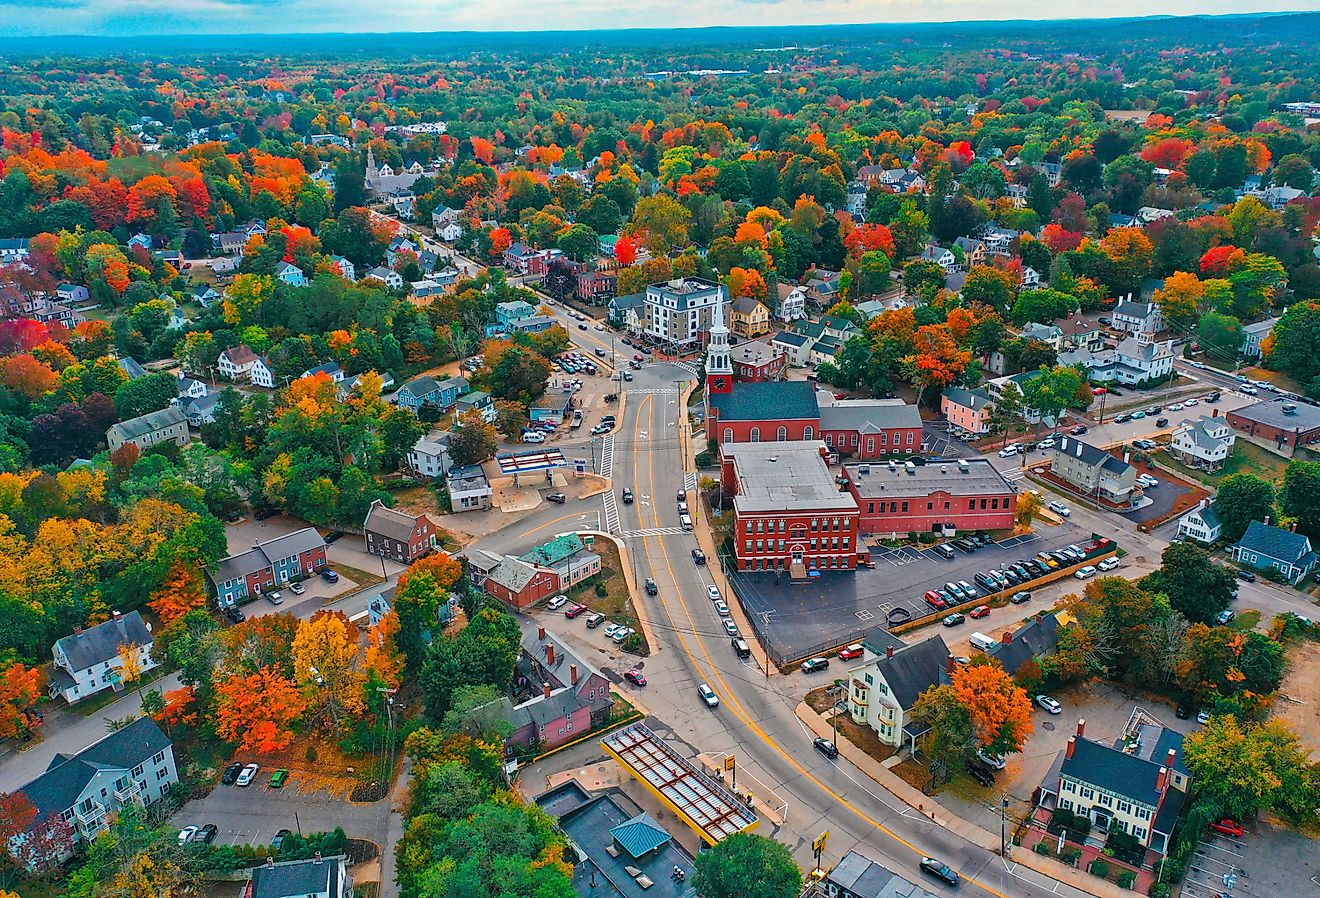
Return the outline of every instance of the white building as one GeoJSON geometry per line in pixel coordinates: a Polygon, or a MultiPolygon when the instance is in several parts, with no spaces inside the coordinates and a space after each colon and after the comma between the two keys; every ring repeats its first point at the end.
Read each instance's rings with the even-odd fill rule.
{"type": "Polygon", "coordinates": [[[1180,518],[1178,528],[1178,535],[1190,538],[1204,544],[1212,544],[1218,540],[1222,534],[1222,522],[1213,504],[1203,502],[1200,506],[1186,513],[1180,518]]]}
{"type": "Polygon", "coordinates": [[[697,278],[678,278],[671,281],[648,285],[645,298],[645,334],[656,342],[680,350],[691,350],[699,347],[702,333],[708,332],[713,320],[715,305],[728,302],[727,287],[697,278]]]}
{"type": "Polygon", "coordinates": [[[848,711],[856,724],[870,726],[884,744],[916,750],[916,741],[925,730],[911,721],[911,713],[920,694],[929,687],[947,683],[954,662],[941,636],[933,636],[919,643],[906,644],[878,628],[863,643],[865,661],[849,669],[848,711]],[[877,639],[885,644],[871,644],[877,639]]]}
{"type": "Polygon", "coordinates": [[[780,304],[775,314],[776,318],[784,322],[789,323],[806,318],[806,293],[801,287],[793,287],[787,290],[781,289],[780,304]]]}
{"type": "Polygon", "coordinates": [[[1145,303],[1133,302],[1130,298],[1118,301],[1112,316],[1113,328],[1133,335],[1140,334],[1152,335],[1164,329],[1164,323],[1161,311],[1155,303],[1145,303]]]}
{"type": "Polygon", "coordinates": [[[452,466],[448,448],[449,434],[441,431],[432,431],[417,441],[408,454],[407,463],[410,470],[419,476],[431,478],[445,476],[452,466]]]}
{"type": "Polygon", "coordinates": [[[446,484],[451,502],[451,510],[455,513],[489,508],[492,503],[493,490],[483,468],[478,464],[451,468],[446,475],[446,484]]]}
{"type": "Polygon", "coordinates": [[[249,380],[253,366],[259,358],[247,345],[241,345],[224,350],[220,353],[218,361],[218,369],[221,375],[231,380],[249,380]]]}
{"type": "Polygon", "coordinates": [[[249,380],[255,386],[263,387],[267,389],[275,389],[275,376],[272,365],[267,357],[259,356],[249,370],[249,380]]]}
{"type": "Polygon", "coordinates": [[[137,610],[123,616],[116,610],[111,619],[88,629],[76,628],[74,633],[55,642],[52,648],[54,666],[49,688],[52,697],[62,697],[71,704],[107,689],[121,691],[126,685],[123,679],[124,658],[119,654],[123,646],[126,656],[135,659],[140,670],[144,672],[158,666],[151,656],[153,636],[137,610]]]}
{"type": "Polygon", "coordinates": [[[331,257],[331,261],[338,267],[343,278],[351,282],[356,280],[356,269],[353,263],[343,256],[336,255],[331,257]]]}
{"type": "Polygon", "coordinates": [[[1207,470],[1219,470],[1231,453],[1236,439],[1236,433],[1226,420],[1216,415],[1212,417],[1206,416],[1180,425],[1173,433],[1170,448],[1171,454],[1190,466],[1207,470]]]}

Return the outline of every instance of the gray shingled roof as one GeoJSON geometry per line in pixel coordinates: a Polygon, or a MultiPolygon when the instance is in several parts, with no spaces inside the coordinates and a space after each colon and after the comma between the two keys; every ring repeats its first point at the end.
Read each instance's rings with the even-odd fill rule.
{"type": "Polygon", "coordinates": [[[489,572],[488,579],[508,589],[513,593],[517,593],[527,586],[538,570],[535,566],[509,556],[489,572]]]}
{"type": "Polygon", "coordinates": [[[952,402],[967,409],[978,410],[994,402],[983,388],[969,389],[962,387],[952,387],[943,391],[943,396],[948,398],[952,402]]]}
{"type": "Polygon", "coordinates": [[[719,422],[765,420],[768,416],[777,419],[819,419],[820,411],[815,394],[815,388],[807,381],[772,381],[741,383],[735,384],[732,393],[710,395],[707,402],[718,411],[719,422]]]}
{"type": "Polygon", "coordinates": [[[1116,748],[1084,738],[1075,739],[1072,758],[1064,757],[1060,772],[1073,779],[1140,802],[1152,807],[1159,805],[1159,794],[1156,788],[1159,770],[1162,765],[1122,751],[1116,748]]]}
{"type": "Polygon", "coordinates": [[[186,416],[182,410],[174,406],[169,406],[164,409],[148,413],[111,426],[108,432],[116,435],[126,442],[146,434],[169,428],[180,423],[186,423],[186,416]]]}
{"type": "Polygon", "coordinates": [[[1079,458],[1085,463],[1092,467],[1099,466],[1117,475],[1121,475],[1130,465],[1105,451],[1073,437],[1063,437],[1055,451],[1055,456],[1068,455],[1079,458]]]}
{"type": "Polygon", "coordinates": [[[377,500],[372,503],[364,525],[364,531],[376,533],[397,541],[408,543],[417,524],[418,518],[400,511],[386,507],[377,500]]]}
{"type": "Polygon", "coordinates": [[[881,657],[877,660],[878,670],[888,684],[895,701],[904,709],[911,709],[922,692],[931,686],[940,684],[945,676],[946,661],[950,653],[942,637],[937,635],[895,652],[892,658],[881,657]]]}
{"type": "Polygon", "coordinates": [[[244,552],[221,559],[211,570],[212,578],[217,582],[226,582],[261,570],[278,561],[325,545],[324,540],[314,528],[309,527],[265,541],[244,552]]]}
{"type": "Polygon", "coordinates": [[[837,886],[860,898],[936,898],[933,894],[898,875],[854,850],[850,850],[834,868],[829,871],[827,882],[837,886]]]}
{"type": "Polygon", "coordinates": [[[93,776],[102,768],[130,770],[170,745],[170,741],[152,719],[143,716],[122,729],[108,735],[72,756],[57,754],[43,773],[19,789],[35,806],[40,816],[50,813],[61,813],[72,807],[93,776]]]}
{"type": "Polygon", "coordinates": [[[821,405],[819,409],[822,430],[845,430],[863,433],[874,433],[893,428],[920,428],[922,424],[919,412],[915,406],[907,404],[901,400],[851,400],[821,405]]]}
{"type": "Polygon", "coordinates": [[[1007,643],[1000,642],[987,653],[996,659],[1009,674],[1014,674],[1021,665],[1027,661],[1053,653],[1057,648],[1060,631],[1058,620],[1054,614],[1047,614],[1033,620],[1015,632],[1011,642],[1007,643]]]}
{"type": "Polygon", "coordinates": [[[1297,563],[1310,552],[1309,540],[1304,534],[1296,533],[1257,521],[1252,521],[1237,545],[1248,550],[1282,561],[1297,563]]]}
{"type": "Polygon", "coordinates": [[[56,644],[68,659],[73,670],[83,670],[116,658],[120,645],[133,644],[144,647],[153,641],[152,636],[138,611],[133,611],[117,619],[113,618],[89,629],[59,639],[56,644]]]}
{"type": "Polygon", "coordinates": [[[331,898],[340,898],[338,890],[338,870],[341,856],[327,858],[294,861],[258,866],[252,870],[252,889],[251,898],[298,898],[328,892],[331,898]]]}

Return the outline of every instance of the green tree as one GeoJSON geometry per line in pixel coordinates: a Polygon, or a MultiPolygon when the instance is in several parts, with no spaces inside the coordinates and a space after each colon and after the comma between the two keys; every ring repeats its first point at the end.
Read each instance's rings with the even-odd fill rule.
{"type": "Polygon", "coordinates": [[[1239,473],[1230,475],[1221,481],[1214,505],[1223,525],[1222,536],[1230,542],[1239,540],[1252,520],[1263,520],[1267,516],[1273,515],[1276,499],[1275,489],[1269,482],[1252,474],[1239,473]]]}
{"type": "Polygon", "coordinates": [[[588,225],[577,223],[562,232],[557,239],[557,247],[569,258],[579,261],[584,261],[594,258],[599,251],[599,234],[588,225]]]}
{"type": "Polygon", "coordinates": [[[1197,338],[1204,351],[1210,353],[1213,357],[1224,360],[1231,360],[1237,357],[1243,341],[1243,328],[1240,319],[1214,311],[1208,311],[1201,316],[1197,331],[1197,338]]]}
{"type": "Polygon", "coordinates": [[[1229,606],[1236,593],[1236,579],[1231,569],[1216,563],[1210,553],[1190,542],[1173,543],[1165,549],[1161,557],[1161,567],[1139,581],[1140,586],[1147,591],[1164,594],[1174,609],[1193,622],[1212,623],[1217,615],[1229,606]]]}
{"type": "Polygon", "coordinates": [[[993,402],[987,419],[992,432],[1000,433],[1003,438],[1003,445],[1007,446],[1009,430],[1023,422],[1022,414],[1025,408],[1022,392],[1015,381],[1008,381],[1001,390],[999,398],[993,402]]]}
{"type": "Polygon", "coordinates": [[[458,465],[479,464],[493,457],[498,445],[498,435],[493,425],[486,422],[477,411],[469,411],[463,415],[458,428],[451,437],[450,452],[453,462],[458,465]]]}
{"type": "Polygon", "coordinates": [[[1298,530],[1311,538],[1313,542],[1320,543],[1320,463],[1294,459],[1287,467],[1280,496],[1283,513],[1297,522],[1298,530]]]}
{"type": "Polygon", "coordinates": [[[179,394],[178,380],[173,374],[162,372],[147,375],[125,383],[116,390],[113,399],[121,420],[127,420],[151,412],[166,408],[179,394]]]}
{"type": "Polygon", "coordinates": [[[1320,390],[1311,390],[1311,386],[1320,376],[1320,352],[1316,352],[1316,347],[1320,345],[1320,302],[1308,301],[1297,303],[1288,308],[1274,328],[1268,357],[1272,366],[1287,373],[1308,388],[1308,393],[1314,396],[1320,396],[1320,390]]]}
{"type": "Polygon", "coordinates": [[[1204,726],[1188,735],[1184,743],[1185,761],[1198,794],[1220,814],[1242,818],[1253,816],[1262,810],[1274,810],[1294,821],[1314,813],[1317,778],[1306,751],[1282,722],[1271,722],[1257,726],[1245,725],[1232,715],[1216,715],[1204,726]]]}
{"type": "Polygon", "coordinates": [[[456,690],[462,687],[488,685],[502,692],[508,688],[521,645],[521,632],[515,619],[506,613],[493,607],[487,607],[479,612],[458,635],[434,639],[427,652],[420,679],[426,709],[430,720],[441,722],[453,707],[456,690]]]}
{"type": "Polygon", "coordinates": [[[802,889],[802,874],[786,847],[775,840],[750,833],[738,833],[699,853],[695,863],[694,890],[704,898],[795,898],[802,889]]]}
{"type": "Polygon", "coordinates": [[[990,266],[978,265],[970,269],[960,293],[966,302],[981,302],[1000,312],[1006,311],[1013,302],[1016,284],[1012,275],[1008,272],[990,266]]]}
{"type": "Polygon", "coordinates": [[[950,685],[935,685],[922,692],[913,708],[912,715],[914,721],[927,728],[918,741],[930,771],[932,788],[965,770],[968,761],[978,746],[970,713],[950,685]]]}
{"type": "Polygon", "coordinates": [[[508,706],[500,689],[490,684],[457,687],[452,694],[451,705],[440,724],[440,729],[445,732],[466,734],[475,738],[499,737],[502,741],[512,734],[512,726],[508,718],[508,706]]]}
{"type": "Polygon", "coordinates": [[[1064,410],[1073,404],[1084,381],[1077,369],[1069,366],[1056,366],[1048,369],[1042,369],[1023,384],[1023,400],[1026,406],[1039,412],[1042,421],[1057,421],[1064,410]]]}

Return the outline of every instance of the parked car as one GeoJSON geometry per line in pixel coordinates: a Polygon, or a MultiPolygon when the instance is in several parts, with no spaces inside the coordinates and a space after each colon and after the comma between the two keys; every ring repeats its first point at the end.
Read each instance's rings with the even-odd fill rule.
{"type": "Polygon", "coordinates": [[[999,451],[998,455],[1002,458],[1007,458],[1015,456],[1019,453],[1019,448],[1015,443],[1005,447],[999,451]]]}
{"type": "Polygon", "coordinates": [[[981,619],[989,616],[991,612],[991,608],[986,605],[979,605],[970,612],[969,616],[974,619],[981,619]]]}
{"type": "Polygon", "coordinates": [[[285,840],[288,837],[292,834],[290,830],[286,829],[280,829],[276,834],[272,842],[272,847],[276,852],[280,851],[285,840]]]}
{"type": "Polygon", "coordinates": [[[1215,623],[1219,626],[1224,626],[1232,622],[1236,617],[1236,613],[1230,609],[1225,609],[1216,616],[1215,623]]]}
{"type": "Polygon", "coordinates": [[[180,846],[190,843],[198,831],[198,827],[193,824],[182,829],[179,833],[177,839],[180,846]]]}
{"type": "Polygon", "coordinates": [[[864,653],[864,649],[861,643],[855,643],[847,646],[838,653],[838,657],[842,660],[852,660],[861,657],[864,653]]]}
{"type": "Polygon", "coordinates": [[[1049,510],[1065,518],[1070,517],[1070,510],[1068,506],[1058,501],[1051,501],[1048,505],[1049,510]]]}
{"type": "Polygon", "coordinates": [[[628,638],[636,633],[635,629],[628,627],[622,627],[613,635],[612,640],[615,644],[622,645],[628,638]]]}
{"type": "Polygon", "coordinates": [[[733,637],[740,635],[738,628],[735,622],[728,618],[723,618],[722,623],[727,635],[733,637]]]}
{"type": "Polygon", "coordinates": [[[567,499],[566,495],[560,492],[556,492],[546,495],[546,500],[558,504],[565,504],[567,499]]]}
{"type": "Polygon", "coordinates": [[[574,619],[587,611],[589,607],[584,604],[574,603],[565,609],[564,615],[566,619],[574,619]]]}
{"type": "Polygon", "coordinates": [[[595,629],[605,622],[606,618],[603,614],[597,613],[593,613],[587,617],[585,622],[588,629],[595,629]]]}
{"type": "Polygon", "coordinates": [[[935,590],[929,590],[922,596],[925,602],[937,610],[942,610],[949,605],[941,593],[935,590]]]}
{"type": "Polygon", "coordinates": [[[832,760],[837,758],[839,753],[836,745],[831,741],[822,737],[816,737],[813,741],[813,746],[826,757],[832,760]]]}
{"type": "Polygon", "coordinates": [[[303,595],[306,590],[305,586],[299,582],[294,582],[289,584],[288,588],[296,595],[303,595]]]}
{"type": "Polygon", "coordinates": [[[287,783],[289,776],[289,772],[283,768],[274,772],[271,777],[269,784],[270,788],[275,789],[281,788],[287,783]]]}
{"type": "Polygon", "coordinates": [[[545,433],[538,431],[531,431],[523,434],[522,439],[522,443],[533,444],[537,444],[544,443],[546,438],[545,433]]]}
{"type": "Polygon", "coordinates": [[[822,657],[813,657],[802,663],[801,668],[802,672],[807,673],[813,673],[827,669],[829,666],[829,659],[822,657]]]}
{"type": "Polygon", "coordinates": [[[973,761],[968,764],[966,769],[969,776],[982,786],[987,787],[993,786],[996,780],[994,772],[983,764],[973,761]]]}
{"type": "Polygon", "coordinates": [[[922,872],[939,879],[946,884],[952,886],[957,886],[960,881],[958,874],[946,864],[934,858],[928,857],[923,857],[920,862],[920,868],[922,872]]]}
{"type": "Polygon", "coordinates": [[[1208,710],[1203,710],[1198,713],[1197,718],[1197,723],[1203,726],[1209,723],[1211,719],[1211,714],[1208,710]]]}
{"type": "Polygon", "coordinates": [[[1089,429],[1087,425],[1080,424],[1071,428],[1068,432],[1072,435],[1077,436],[1087,433],[1089,429]]]}
{"type": "Polygon", "coordinates": [[[719,589],[714,585],[708,585],[707,590],[708,598],[712,601],[717,601],[721,599],[721,595],[719,589]]]}
{"type": "Polygon", "coordinates": [[[1034,702],[1041,708],[1052,714],[1060,714],[1062,710],[1061,704],[1053,698],[1047,695],[1037,695],[1034,702]]]}
{"type": "Polygon", "coordinates": [[[569,603],[569,598],[565,595],[559,594],[552,597],[549,601],[547,607],[548,611],[556,611],[563,607],[569,603]]]}
{"type": "Polygon", "coordinates": [[[1210,826],[1211,829],[1218,833],[1238,838],[1244,837],[1245,831],[1243,825],[1234,819],[1225,817],[1210,826]]]}
{"type": "Polygon", "coordinates": [[[706,557],[703,551],[695,548],[691,550],[691,556],[695,565],[706,565],[706,557]]]}
{"type": "Polygon", "coordinates": [[[1167,427],[1169,424],[1169,418],[1161,416],[1157,419],[1156,424],[1159,427],[1167,427]]]}
{"type": "Polygon", "coordinates": [[[979,595],[978,591],[965,580],[959,580],[957,584],[965,598],[970,600],[978,597],[979,595]]]}
{"type": "Polygon", "coordinates": [[[339,579],[337,572],[330,568],[325,568],[320,573],[321,578],[330,583],[337,583],[339,579]]]}
{"type": "Polygon", "coordinates": [[[1010,602],[1013,604],[1023,604],[1031,600],[1031,593],[1027,591],[1020,591],[1014,593],[1010,598],[1010,602]]]}
{"type": "Polygon", "coordinates": [[[1254,572],[1247,570],[1242,570],[1237,573],[1238,578],[1246,582],[1256,582],[1257,576],[1254,572]]]}
{"type": "Polygon", "coordinates": [[[714,603],[714,608],[721,617],[726,617],[730,616],[730,611],[727,603],[721,600],[714,603]]]}
{"type": "Polygon", "coordinates": [[[960,625],[964,623],[966,619],[964,615],[960,613],[954,613],[947,616],[942,619],[942,625],[946,627],[952,627],[960,625]]]}
{"type": "Polygon", "coordinates": [[[222,776],[222,783],[226,785],[233,785],[243,767],[241,763],[236,762],[229,765],[226,768],[222,776]]]}
{"type": "Polygon", "coordinates": [[[607,638],[613,638],[614,635],[621,630],[626,629],[623,625],[615,623],[610,623],[604,628],[603,635],[607,638]]]}
{"type": "Polygon", "coordinates": [[[1087,565],[1081,568],[1074,573],[1074,577],[1079,580],[1085,580],[1096,574],[1097,570],[1094,566],[1087,565]]]}
{"type": "Polygon", "coordinates": [[[1006,758],[1002,755],[991,753],[982,749],[976,752],[976,758],[988,766],[996,770],[1003,770],[1006,765],[1006,758]]]}
{"type": "Polygon", "coordinates": [[[957,554],[946,544],[942,543],[934,546],[934,551],[938,554],[947,559],[953,559],[957,554]]]}
{"type": "Polygon", "coordinates": [[[699,694],[705,704],[711,708],[716,708],[719,704],[719,700],[718,696],[712,688],[706,683],[701,683],[698,687],[699,694]]]}
{"type": "Polygon", "coordinates": [[[1097,565],[1098,570],[1105,572],[1118,568],[1121,565],[1119,559],[1115,557],[1111,557],[1103,560],[1097,565]]]}
{"type": "Polygon", "coordinates": [[[645,687],[647,684],[647,679],[641,671],[636,669],[630,669],[624,673],[623,678],[628,682],[639,687],[645,687]]]}
{"type": "Polygon", "coordinates": [[[259,765],[255,763],[248,763],[242,770],[236,779],[235,784],[241,787],[245,787],[250,785],[255,777],[259,769],[259,765]]]}
{"type": "Polygon", "coordinates": [[[236,606],[228,606],[225,610],[225,615],[234,623],[242,623],[245,619],[245,615],[243,611],[236,606]]]}
{"type": "Polygon", "coordinates": [[[965,538],[961,538],[953,541],[952,545],[967,554],[973,554],[977,549],[976,544],[965,538]]]}

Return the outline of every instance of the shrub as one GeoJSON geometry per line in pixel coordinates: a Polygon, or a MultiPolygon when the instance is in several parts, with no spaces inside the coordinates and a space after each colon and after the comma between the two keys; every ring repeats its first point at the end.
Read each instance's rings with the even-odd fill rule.
{"type": "Polygon", "coordinates": [[[1101,878],[1107,878],[1110,871],[1110,866],[1106,861],[1096,858],[1088,867],[1088,871],[1094,875],[1101,878]]]}
{"type": "Polygon", "coordinates": [[[1082,855],[1081,849],[1071,846],[1067,846],[1062,853],[1061,857],[1064,862],[1071,866],[1076,867],[1082,855]]]}
{"type": "Polygon", "coordinates": [[[701,468],[710,467],[713,463],[713,454],[709,451],[704,451],[696,454],[695,461],[697,467],[701,468]]]}
{"type": "Polygon", "coordinates": [[[1157,882],[1152,885],[1148,893],[1151,898],[1170,898],[1171,892],[1171,888],[1167,883],[1157,882]]]}
{"type": "Polygon", "coordinates": [[[923,544],[927,545],[934,544],[937,538],[936,533],[929,531],[920,533],[919,537],[919,541],[923,544]]]}
{"type": "Polygon", "coordinates": [[[318,755],[316,747],[314,743],[308,743],[305,753],[305,757],[308,763],[314,763],[317,761],[318,755]]]}
{"type": "Polygon", "coordinates": [[[603,598],[608,595],[608,590],[603,582],[597,582],[594,588],[596,596],[603,598]]]}
{"type": "Polygon", "coordinates": [[[914,531],[909,531],[907,537],[909,542],[917,542],[919,538],[918,532],[914,531]]]}
{"type": "Polygon", "coordinates": [[[1050,854],[1050,849],[1049,845],[1046,841],[1042,840],[1036,843],[1033,847],[1033,849],[1038,855],[1046,856],[1050,854]]]}
{"type": "Polygon", "coordinates": [[[1131,889],[1135,883],[1136,879],[1136,874],[1131,871],[1125,871],[1117,877],[1117,883],[1121,888],[1131,889]]]}

